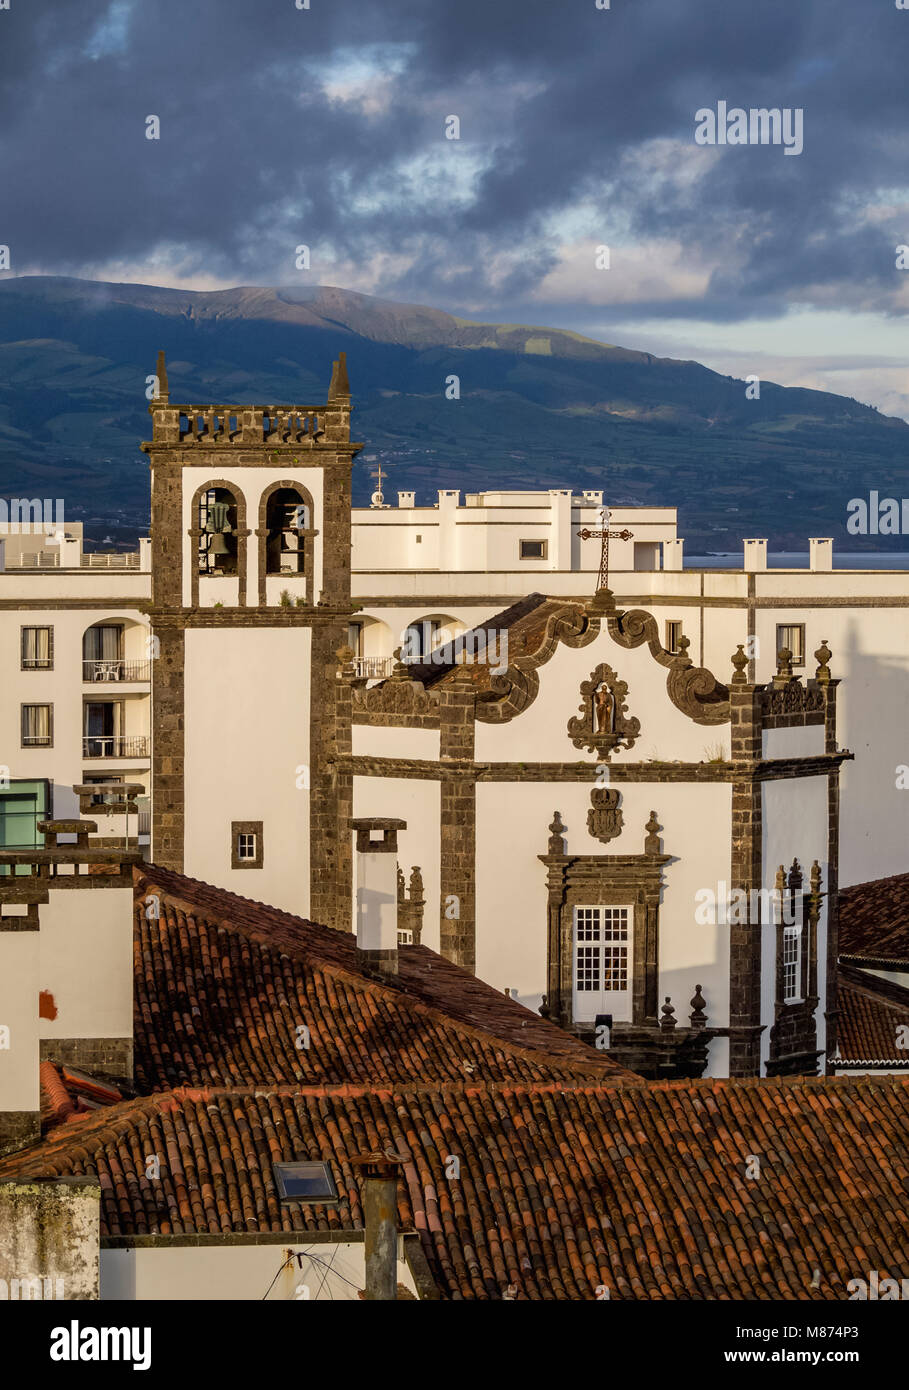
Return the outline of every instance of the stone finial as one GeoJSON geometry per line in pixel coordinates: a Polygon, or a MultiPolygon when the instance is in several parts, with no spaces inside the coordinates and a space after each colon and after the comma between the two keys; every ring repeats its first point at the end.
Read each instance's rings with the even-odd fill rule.
{"type": "Polygon", "coordinates": [[[734,674],[732,678],[732,684],[742,684],[747,682],[746,671],[749,659],[745,653],[743,644],[739,644],[736,651],[732,657],[732,664],[734,668],[734,674]]]}
{"type": "Polygon", "coordinates": [[[660,1028],[666,1030],[670,1030],[676,1027],[675,1011],[672,1005],[670,996],[666,996],[664,1005],[661,1008],[660,1028]]]}
{"type": "Polygon", "coordinates": [[[327,399],[331,401],[339,397],[350,397],[350,387],[346,363],[346,352],[340,352],[338,360],[333,362],[331,379],[327,399]]]}
{"type": "Polygon", "coordinates": [[[550,1019],[551,1015],[551,1011],[548,996],[544,994],[542,997],[541,1003],[538,1010],[539,1015],[545,1019],[550,1019]]]}
{"type": "Polygon", "coordinates": [[[792,658],[792,653],[790,649],[786,647],[782,647],[777,654],[777,678],[788,680],[793,679],[792,658]]]}
{"type": "Polygon", "coordinates": [[[692,663],[691,658],[687,655],[691,644],[689,639],[683,632],[678,639],[678,653],[676,657],[676,661],[681,661],[690,666],[692,663]]]}
{"type": "Polygon", "coordinates": [[[809,879],[811,895],[819,895],[821,891],[822,877],[821,869],[817,860],[812,863],[809,879]]]}
{"type": "Polygon", "coordinates": [[[690,1002],[692,1010],[690,1017],[690,1027],[694,1030],[701,1030],[707,1025],[706,1001],[702,993],[702,986],[697,983],[695,993],[690,1002]]]}
{"type": "Polygon", "coordinates": [[[355,664],[355,654],[353,648],[348,645],[343,645],[336,650],[335,655],[339,666],[339,670],[342,675],[350,675],[355,674],[356,669],[355,664]]]}
{"type": "Polygon", "coordinates": [[[393,650],[393,658],[394,662],[390,679],[397,680],[403,680],[410,679],[411,674],[408,667],[408,663],[405,663],[402,658],[402,648],[399,646],[393,650]]]}
{"type": "Polygon", "coordinates": [[[644,850],[644,854],[661,854],[661,843],[658,832],[662,828],[657,819],[656,812],[652,810],[648,821],[645,826],[646,832],[644,850]]]}
{"type": "Polygon", "coordinates": [[[405,877],[399,865],[397,867],[397,900],[399,905],[404,904],[406,900],[405,891],[405,877]]]}
{"type": "Polygon", "coordinates": [[[156,399],[160,401],[169,401],[169,387],[166,366],[165,350],[158,350],[156,370],[157,394],[156,399]]]}
{"type": "Polygon", "coordinates": [[[830,682],[831,678],[829,663],[832,653],[827,644],[827,639],[823,638],[820,647],[816,650],[814,654],[819,664],[815,674],[815,678],[818,683],[825,684],[830,682]]]}
{"type": "Polygon", "coordinates": [[[801,889],[803,882],[803,875],[802,870],[797,858],[794,858],[789,871],[788,880],[788,885],[791,891],[797,891],[801,889]]]}
{"type": "Polygon", "coordinates": [[[411,901],[419,901],[423,899],[424,893],[424,887],[421,870],[420,866],[413,866],[411,870],[409,884],[409,894],[411,901]]]}
{"type": "Polygon", "coordinates": [[[551,833],[548,843],[548,854],[553,855],[564,855],[566,851],[564,837],[566,829],[562,821],[560,811],[555,811],[553,819],[549,827],[551,833]]]}

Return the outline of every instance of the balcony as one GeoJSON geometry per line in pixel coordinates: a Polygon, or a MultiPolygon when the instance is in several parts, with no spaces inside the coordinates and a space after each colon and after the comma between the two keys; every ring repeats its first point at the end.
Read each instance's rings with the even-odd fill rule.
{"type": "Polygon", "coordinates": [[[151,664],[149,660],[130,660],[115,658],[113,659],[83,660],[83,681],[87,683],[104,682],[148,682],[150,678],[150,668],[151,664]]]}
{"type": "Polygon", "coordinates": [[[357,657],[355,661],[357,678],[384,679],[392,674],[394,663],[394,657],[357,657]]]}
{"type": "Polygon", "coordinates": [[[86,760],[93,759],[145,759],[149,757],[149,736],[144,735],[84,735],[83,740],[83,756],[86,760]]]}

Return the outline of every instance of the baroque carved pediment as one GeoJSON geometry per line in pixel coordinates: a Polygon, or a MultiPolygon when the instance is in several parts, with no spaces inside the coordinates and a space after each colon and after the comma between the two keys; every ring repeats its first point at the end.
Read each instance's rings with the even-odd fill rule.
{"type": "Polygon", "coordinates": [[[568,734],[576,748],[585,748],[606,757],[617,748],[631,748],[640,733],[640,723],[638,719],[627,714],[627,685],[607,663],[600,663],[581,685],[581,702],[578,715],[568,721],[568,734]]]}
{"type": "Polygon", "coordinates": [[[696,723],[706,725],[728,722],[730,718],[729,690],[708,669],[695,666],[687,654],[690,643],[687,638],[681,638],[679,654],[668,653],[661,645],[657,620],[645,610],[628,610],[607,619],[610,636],[620,646],[630,650],[646,644],[655,661],[668,668],[666,686],[669,697],[677,708],[696,723]]]}
{"type": "Polygon", "coordinates": [[[540,687],[539,668],[550,660],[560,644],[576,649],[591,644],[600,633],[600,618],[586,614],[575,606],[565,604],[549,615],[539,644],[533,652],[525,652],[510,662],[505,673],[490,676],[487,689],[481,691],[477,696],[476,718],[485,723],[505,723],[520,714],[536,699],[540,687]]]}

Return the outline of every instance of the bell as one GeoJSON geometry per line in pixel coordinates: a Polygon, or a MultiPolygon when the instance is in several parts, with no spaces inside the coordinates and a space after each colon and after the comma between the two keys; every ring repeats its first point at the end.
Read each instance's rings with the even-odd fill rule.
{"type": "Polygon", "coordinates": [[[207,511],[205,531],[209,533],[232,533],[232,529],[229,525],[228,521],[229,503],[215,501],[209,504],[207,511]]]}
{"type": "Polygon", "coordinates": [[[224,534],[220,532],[214,532],[211,537],[208,549],[208,554],[216,556],[225,555],[229,553],[229,548],[224,534]]]}

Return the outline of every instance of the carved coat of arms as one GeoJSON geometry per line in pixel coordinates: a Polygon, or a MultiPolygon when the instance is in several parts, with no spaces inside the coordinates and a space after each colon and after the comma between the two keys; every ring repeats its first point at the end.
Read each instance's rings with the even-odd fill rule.
{"type": "Polygon", "coordinates": [[[588,812],[587,823],[589,834],[606,844],[621,833],[623,823],[623,814],[620,808],[620,794],[617,789],[596,787],[591,792],[591,807],[588,812]]]}
{"type": "Polygon", "coordinates": [[[579,708],[579,714],[568,721],[568,733],[575,747],[605,755],[617,748],[631,748],[640,732],[639,719],[627,716],[627,683],[619,679],[613,669],[607,663],[601,663],[581,685],[582,702],[579,708]]]}

